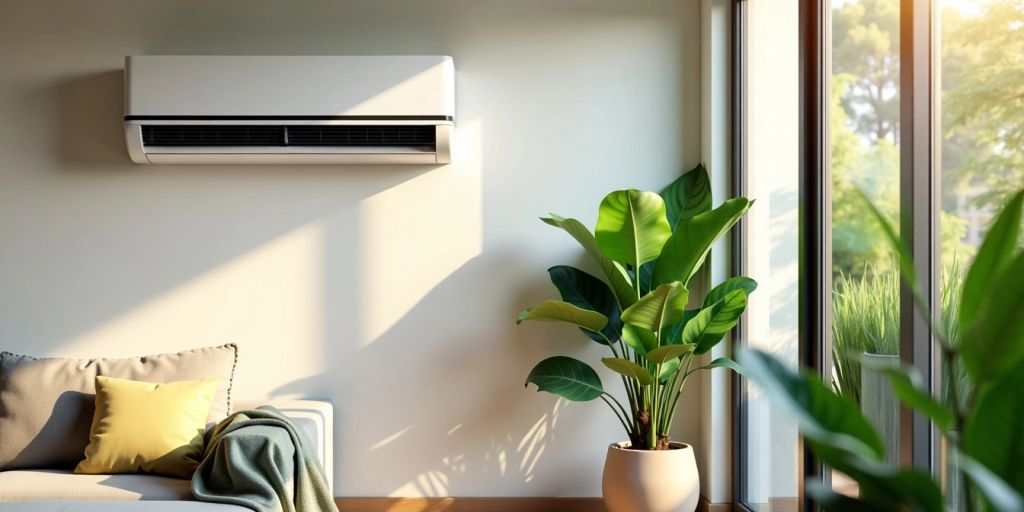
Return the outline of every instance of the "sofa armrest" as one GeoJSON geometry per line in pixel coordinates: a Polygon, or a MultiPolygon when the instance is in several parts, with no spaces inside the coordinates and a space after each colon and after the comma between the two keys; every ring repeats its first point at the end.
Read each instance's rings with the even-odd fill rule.
{"type": "Polygon", "coordinates": [[[323,468],[328,488],[333,496],[333,408],[330,402],[317,400],[272,399],[258,402],[241,402],[233,410],[240,411],[256,408],[265,405],[271,405],[279,410],[305,432],[312,444],[311,448],[318,458],[323,468]]]}

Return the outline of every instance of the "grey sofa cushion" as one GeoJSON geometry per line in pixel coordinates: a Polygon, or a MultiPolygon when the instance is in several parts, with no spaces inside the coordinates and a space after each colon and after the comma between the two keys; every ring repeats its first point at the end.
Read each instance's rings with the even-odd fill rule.
{"type": "Polygon", "coordinates": [[[89,441],[89,432],[94,410],[96,375],[151,382],[167,382],[208,378],[220,378],[219,387],[207,420],[212,425],[231,413],[230,394],[236,358],[236,347],[230,344],[219,347],[204,348],[169,354],[118,359],[85,359],[39,358],[0,352],[0,440],[0,470],[43,468],[73,468],[83,457],[83,452],[89,441]]]}
{"type": "Polygon", "coordinates": [[[192,500],[191,480],[149,475],[133,474],[103,475],[77,475],[68,470],[14,470],[0,472],[0,502],[38,500],[192,500]]]}
{"type": "Polygon", "coordinates": [[[123,501],[116,502],[106,501],[28,501],[5,503],[0,503],[0,512],[252,512],[247,508],[233,505],[197,502],[193,501],[149,501],[145,502],[123,501]]]}

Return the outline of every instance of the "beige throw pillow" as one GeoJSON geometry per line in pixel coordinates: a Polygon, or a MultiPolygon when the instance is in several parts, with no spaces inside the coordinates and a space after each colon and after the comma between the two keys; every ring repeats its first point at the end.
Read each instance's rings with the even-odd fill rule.
{"type": "Polygon", "coordinates": [[[207,419],[210,426],[230,414],[230,395],[237,352],[236,345],[228,344],[220,347],[202,348],[178,353],[118,359],[88,359],[38,358],[4,352],[0,354],[0,470],[46,468],[72,468],[83,459],[95,407],[95,377],[101,376],[157,383],[187,380],[218,379],[219,383],[207,419]]]}

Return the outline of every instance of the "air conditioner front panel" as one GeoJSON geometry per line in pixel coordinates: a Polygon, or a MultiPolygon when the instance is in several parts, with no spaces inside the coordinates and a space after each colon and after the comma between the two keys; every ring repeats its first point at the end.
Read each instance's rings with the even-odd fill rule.
{"type": "Polygon", "coordinates": [[[129,154],[134,162],[144,164],[250,164],[254,163],[397,164],[441,164],[450,162],[450,146],[454,125],[454,69],[450,56],[136,56],[126,58],[125,130],[129,154]]]}
{"type": "Polygon", "coordinates": [[[292,118],[306,116],[321,120],[358,116],[376,119],[391,117],[410,118],[451,119],[454,115],[454,69],[451,57],[441,56],[131,56],[126,58],[126,92],[125,114],[128,118],[183,117],[195,119],[246,116],[265,118],[277,116],[292,118]]]}

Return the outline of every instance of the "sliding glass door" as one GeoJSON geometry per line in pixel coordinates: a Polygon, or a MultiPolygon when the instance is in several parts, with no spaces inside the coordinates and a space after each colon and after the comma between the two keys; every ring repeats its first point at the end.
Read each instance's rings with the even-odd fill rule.
{"type": "MultiPolygon", "coordinates": [[[[884,437],[891,465],[927,467],[939,476],[954,509],[962,502],[948,467],[949,456],[926,420],[901,407],[886,382],[860,367],[864,359],[897,361],[917,367],[936,396],[948,401],[946,382],[960,377],[956,370],[944,373],[925,314],[915,310],[892,251],[865,207],[864,197],[878,207],[897,230],[918,271],[926,308],[949,337],[955,339],[959,284],[996,209],[1024,183],[1024,6],[1020,0],[738,0],[735,12],[736,191],[759,201],[742,227],[736,271],[756,277],[762,285],[737,338],[818,372],[837,392],[855,402],[884,437]]],[[[858,493],[855,483],[818,465],[805,451],[791,424],[767,407],[757,389],[737,378],[737,504],[752,510],[793,510],[803,505],[802,481],[809,475],[823,480],[842,493],[858,493]]]]}

